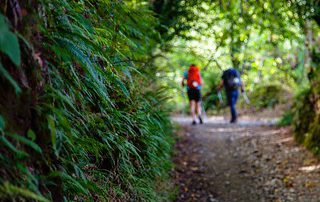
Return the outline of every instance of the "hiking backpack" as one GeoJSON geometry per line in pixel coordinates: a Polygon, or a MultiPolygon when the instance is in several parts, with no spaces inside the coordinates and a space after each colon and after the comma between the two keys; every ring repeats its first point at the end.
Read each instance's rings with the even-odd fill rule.
{"type": "Polygon", "coordinates": [[[188,76],[187,83],[188,87],[192,89],[196,89],[202,84],[201,81],[200,72],[197,66],[190,66],[189,70],[188,71],[188,76]]]}
{"type": "Polygon", "coordinates": [[[225,75],[226,73],[225,79],[224,81],[227,89],[230,90],[234,90],[239,89],[237,88],[241,85],[241,81],[238,74],[236,70],[232,69],[230,69],[225,72],[225,75]]]}

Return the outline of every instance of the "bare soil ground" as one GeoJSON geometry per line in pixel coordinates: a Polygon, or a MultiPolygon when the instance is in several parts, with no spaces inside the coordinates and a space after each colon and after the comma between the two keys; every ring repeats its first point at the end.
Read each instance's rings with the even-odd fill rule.
{"type": "Polygon", "coordinates": [[[289,128],[278,128],[274,126],[275,119],[253,119],[249,117],[243,117],[239,123],[235,124],[230,124],[222,117],[212,117],[206,120],[206,123],[202,125],[190,126],[191,120],[184,117],[175,117],[172,119],[181,126],[181,130],[177,133],[178,138],[175,148],[175,154],[174,159],[176,166],[172,173],[175,182],[179,188],[179,192],[176,201],[205,201],[228,202],[302,202],[320,202],[320,161],[304,148],[296,144],[293,139],[289,128]]]}

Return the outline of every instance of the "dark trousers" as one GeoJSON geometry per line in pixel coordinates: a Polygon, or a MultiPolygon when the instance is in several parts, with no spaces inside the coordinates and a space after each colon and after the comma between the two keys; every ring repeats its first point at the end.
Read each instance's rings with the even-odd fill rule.
{"type": "Polygon", "coordinates": [[[226,91],[227,96],[228,104],[230,108],[231,114],[231,122],[235,122],[237,119],[236,105],[239,93],[238,90],[229,90],[231,91],[226,91]]]}

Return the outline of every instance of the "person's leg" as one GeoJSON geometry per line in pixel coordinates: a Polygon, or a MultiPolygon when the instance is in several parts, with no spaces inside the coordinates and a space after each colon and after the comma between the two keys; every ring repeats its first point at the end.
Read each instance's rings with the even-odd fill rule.
{"type": "Polygon", "coordinates": [[[192,117],[193,121],[192,124],[196,124],[195,119],[196,121],[195,106],[196,103],[195,102],[194,91],[192,89],[188,89],[187,93],[188,95],[190,106],[190,113],[192,117]]]}
{"type": "Polygon", "coordinates": [[[234,108],[232,104],[232,92],[230,91],[226,91],[226,94],[229,108],[230,108],[231,119],[230,122],[233,122],[234,114],[234,108]]]}
{"type": "Polygon", "coordinates": [[[202,109],[201,106],[201,101],[200,101],[196,102],[197,115],[200,116],[201,116],[202,109]]]}
{"type": "Polygon", "coordinates": [[[202,91],[198,90],[197,89],[195,98],[196,104],[196,109],[197,115],[199,119],[200,124],[204,123],[203,122],[201,115],[202,111],[202,108],[201,103],[202,105],[201,101],[202,103],[201,96],[201,92],[202,91]]]}
{"type": "Polygon", "coordinates": [[[233,123],[236,122],[236,115],[237,117],[236,113],[236,109],[234,104],[232,104],[231,106],[230,104],[231,117],[231,121],[229,122],[233,123]]]}
{"type": "Polygon", "coordinates": [[[204,123],[203,122],[201,114],[202,110],[201,101],[199,101],[196,103],[197,109],[197,113],[199,120],[200,124],[204,123]]]}
{"type": "Polygon", "coordinates": [[[233,91],[230,96],[231,98],[230,97],[230,102],[231,118],[232,116],[231,121],[233,123],[237,121],[237,116],[236,105],[238,97],[238,91],[233,91]]]}
{"type": "Polygon", "coordinates": [[[196,124],[196,114],[195,109],[196,111],[195,107],[196,109],[196,101],[194,100],[190,100],[190,112],[193,120],[192,124],[196,124]]]}

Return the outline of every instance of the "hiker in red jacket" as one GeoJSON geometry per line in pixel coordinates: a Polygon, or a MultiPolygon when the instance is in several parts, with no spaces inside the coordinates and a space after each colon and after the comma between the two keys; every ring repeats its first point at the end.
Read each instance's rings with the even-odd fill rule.
{"type": "Polygon", "coordinates": [[[197,116],[195,115],[198,115],[199,123],[202,124],[203,122],[201,115],[201,110],[202,112],[201,105],[201,93],[202,81],[199,69],[196,65],[192,64],[191,64],[188,70],[189,71],[184,72],[184,75],[182,81],[182,86],[185,86],[185,81],[187,81],[187,92],[190,104],[190,111],[193,119],[192,123],[194,126],[197,122],[196,121],[197,116]]]}

